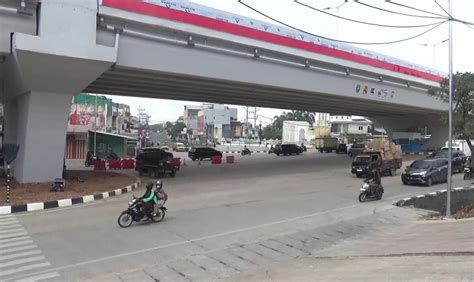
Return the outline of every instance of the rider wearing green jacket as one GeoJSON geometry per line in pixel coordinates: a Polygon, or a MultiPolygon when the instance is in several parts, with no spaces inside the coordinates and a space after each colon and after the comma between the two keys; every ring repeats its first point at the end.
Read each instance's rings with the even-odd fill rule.
{"type": "Polygon", "coordinates": [[[153,186],[154,186],[152,182],[146,184],[146,191],[144,195],[140,198],[141,200],[144,204],[143,206],[144,210],[149,217],[153,214],[154,208],[158,201],[155,191],[153,190],[153,186]]]}

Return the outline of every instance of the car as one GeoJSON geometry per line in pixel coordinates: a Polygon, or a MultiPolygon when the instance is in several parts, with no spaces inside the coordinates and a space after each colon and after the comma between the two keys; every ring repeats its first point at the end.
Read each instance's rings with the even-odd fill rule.
{"type": "Polygon", "coordinates": [[[412,184],[423,184],[427,186],[430,186],[435,183],[440,182],[446,182],[448,173],[448,159],[444,158],[435,158],[433,159],[421,159],[414,161],[411,165],[407,167],[405,171],[401,176],[402,183],[405,185],[412,184]]]}
{"type": "Polygon", "coordinates": [[[303,149],[299,146],[295,144],[284,144],[280,145],[276,145],[274,151],[274,152],[277,156],[282,155],[298,155],[302,153],[303,151],[303,149]]]}
{"type": "Polygon", "coordinates": [[[222,152],[219,151],[213,148],[207,147],[199,147],[195,148],[191,148],[188,153],[188,157],[193,161],[197,160],[210,159],[215,156],[223,157],[222,156],[222,152]]]}
{"type": "MultiPolygon", "coordinates": [[[[452,171],[455,172],[459,173],[463,172],[465,161],[466,163],[467,156],[463,153],[460,151],[452,151],[452,171]]],[[[446,150],[442,150],[432,154],[427,158],[444,158],[448,159],[450,153],[446,150]]]]}
{"type": "Polygon", "coordinates": [[[347,152],[347,145],[343,143],[339,143],[336,150],[336,154],[343,153],[343,154],[347,154],[348,150],[347,152]]]}
{"type": "Polygon", "coordinates": [[[365,150],[366,150],[366,145],[364,144],[352,144],[350,148],[347,152],[347,153],[349,157],[354,157],[360,154],[365,150]]]}
{"type": "Polygon", "coordinates": [[[174,146],[174,151],[179,152],[186,152],[188,150],[185,144],[181,143],[176,143],[175,148],[174,146]]]}

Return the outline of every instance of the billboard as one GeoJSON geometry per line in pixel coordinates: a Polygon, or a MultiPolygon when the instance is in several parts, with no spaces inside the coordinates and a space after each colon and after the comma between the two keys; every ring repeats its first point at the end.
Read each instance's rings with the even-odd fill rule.
{"type": "Polygon", "coordinates": [[[105,97],[101,96],[96,97],[93,95],[80,94],[75,96],[74,96],[68,120],[67,131],[70,132],[86,132],[90,130],[106,131],[106,122],[107,108],[111,101],[105,97]]]}

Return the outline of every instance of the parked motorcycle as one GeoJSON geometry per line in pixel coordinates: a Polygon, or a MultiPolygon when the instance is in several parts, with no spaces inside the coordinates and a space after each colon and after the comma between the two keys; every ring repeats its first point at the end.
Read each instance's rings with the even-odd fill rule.
{"type": "Polygon", "coordinates": [[[85,167],[94,166],[97,159],[97,157],[93,155],[93,153],[92,152],[88,152],[86,156],[85,165],[85,167]]]}
{"type": "Polygon", "coordinates": [[[123,228],[129,227],[134,222],[138,222],[150,219],[154,222],[161,222],[164,218],[167,211],[166,207],[163,206],[159,208],[157,212],[154,216],[150,218],[146,215],[143,207],[143,203],[140,199],[133,196],[133,200],[127,205],[129,205],[128,209],[122,212],[118,218],[118,225],[123,228]]]}
{"type": "Polygon", "coordinates": [[[469,180],[473,179],[473,172],[471,168],[469,167],[465,167],[464,170],[464,175],[463,179],[465,180],[469,180]]]}
{"type": "Polygon", "coordinates": [[[248,148],[243,150],[242,150],[241,154],[242,156],[249,155],[249,157],[252,153],[248,148]]]}
{"type": "Polygon", "coordinates": [[[384,191],[383,186],[378,184],[374,184],[372,185],[377,185],[377,187],[373,193],[371,188],[370,190],[370,180],[365,180],[363,185],[360,190],[359,197],[358,197],[360,202],[364,202],[369,199],[373,199],[378,200],[382,199],[382,198],[384,191]]]}

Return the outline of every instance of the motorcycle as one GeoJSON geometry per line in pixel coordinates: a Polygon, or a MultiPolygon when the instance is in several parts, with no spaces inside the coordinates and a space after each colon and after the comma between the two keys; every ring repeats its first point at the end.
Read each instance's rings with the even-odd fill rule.
{"type": "Polygon", "coordinates": [[[93,155],[94,154],[88,152],[87,156],[86,157],[85,163],[85,167],[94,166],[96,161],[97,161],[97,157],[93,155]]]}
{"type": "Polygon", "coordinates": [[[382,199],[382,198],[384,191],[383,186],[378,184],[373,184],[378,186],[377,187],[373,193],[370,188],[370,184],[371,180],[365,180],[363,185],[360,190],[359,197],[358,196],[360,203],[364,202],[369,199],[374,199],[378,200],[382,199]]]}
{"type": "Polygon", "coordinates": [[[304,144],[300,144],[302,145],[300,146],[304,152],[307,152],[307,148],[304,144]]]}
{"type": "Polygon", "coordinates": [[[249,155],[250,156],[252,152],[247,148],[247,149],[242,150],[241,154],[242,156],[247,155],[249,155]]]}
{"type": "Polygon", "coordinates": [[[473,172],[471,168],[469,167],[465,167],[464,170],[464,175],[463,179],[466,180],[474,179],[473,178],[473,172]]]}
{"type": "Polygon", "coordinates": [[[162,206],[158,209],[157,213],[151,217],[147,216],[143,208],[143,203],[140,199],[133,196],[133,200],[128,203],[128,209],[122,212],[118,218],[118,225],[123,228],[129,227],[134,222],[139,222],[145,220],[151,219],[151,221],[156,222],[161,222],[164,218],[167,211],[166,207],[162,206]]]}

